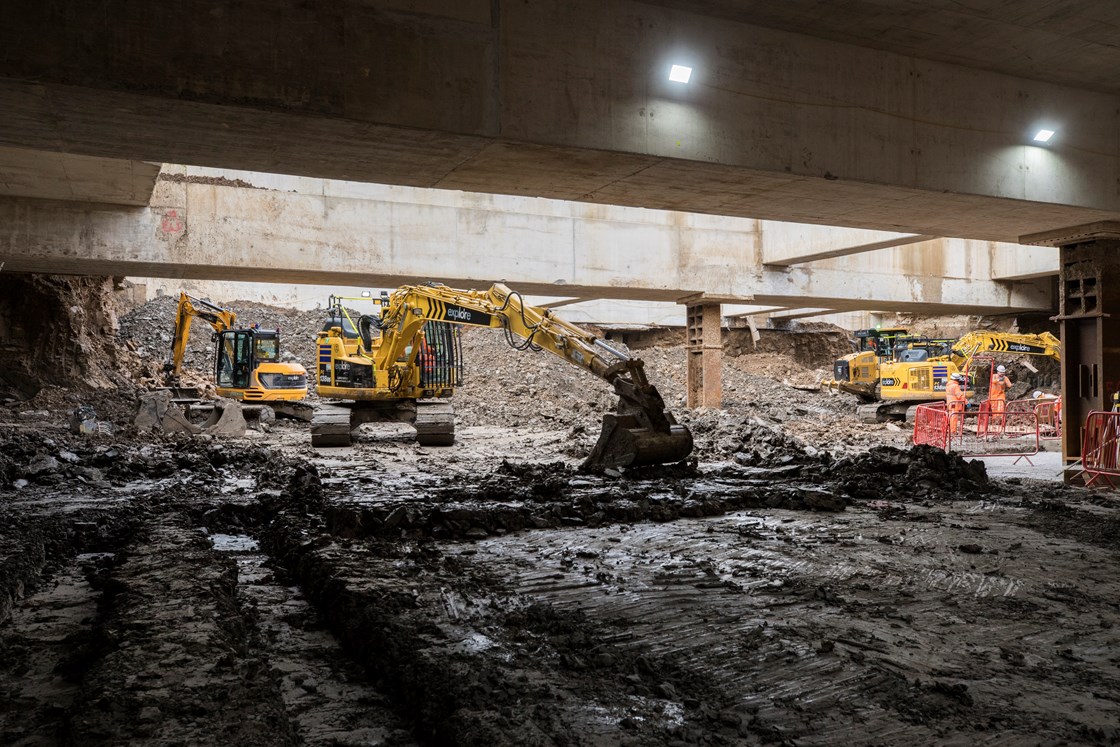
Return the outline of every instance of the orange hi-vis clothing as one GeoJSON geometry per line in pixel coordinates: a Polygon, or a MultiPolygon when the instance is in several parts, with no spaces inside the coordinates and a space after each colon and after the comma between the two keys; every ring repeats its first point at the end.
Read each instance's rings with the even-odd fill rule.
{"type": "Polygon", "coordinates": [[[990,400],[1006,400],[1007,393],[1011,386],[1009,378],[1005,375],[997,372],[992,375],[990,383],[990,400]]]}
{"type": "Polygon", "coordinates": [[[946,393],[947,409],[950,414],[950,424],[953,430],[959,430],[963,420],[963,415],[966,403],[966,392],[965,388],[962,384],[955,380],[950,379],[947,384],[946,389],[946,393]]]}

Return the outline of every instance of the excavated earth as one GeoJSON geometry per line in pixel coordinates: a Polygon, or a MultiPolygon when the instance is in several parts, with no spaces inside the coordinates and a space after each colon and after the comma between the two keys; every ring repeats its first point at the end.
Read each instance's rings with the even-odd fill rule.
{"type": "MultiPolygon", "coordinates": [[[[849,399],[801,389],[835,351],[828,334],[761,352],[748,343],[725,359],[726,410],[691,413],[682,410],[683,352],[673,341],[619,340],[639,349],[670,405],[695,431],[699,449],[685,464],[593,475],[578,470],[609,398],[581,373],[505,349],[499,335],[465,338],[471,382],[458,394],[458,445],[421,448],[406,427],[364,426],[353,447],[312,450],[305,425],[284,421],[234,441],[135,433],[128,424],[135,391],[49,388],[0,412],[0,745],[711,745],[1116,744],[1120,739],[1120,513],[1111,494],[1031,479],[990,479],[982,465],[926,448],[905,449],[905,431],[856,423],[849,399]],[[90,403],[111,429],[75,436],[66,425],[70,409],[90,403]]],[[[153,365],[138,322],[131,337],[138,373],[153,365]]]]}

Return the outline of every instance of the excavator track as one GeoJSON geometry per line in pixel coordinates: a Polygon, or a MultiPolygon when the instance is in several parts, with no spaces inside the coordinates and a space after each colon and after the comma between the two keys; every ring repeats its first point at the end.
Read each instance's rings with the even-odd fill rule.
{"type": "Polygon", "coordinates": [[[452,403],[445,401],[417,401],[414,425],[416,430],[418,444],[426,446],[448,446],[453,445],[455,440],[454,429],[454,413],[452,403]]]}
{"type": "Polygon", "coordinates": [[[311,419],[311,439],[313,447],[324,447],[347,446],[351,445],[351,408],[326,404],[319,404],[314,409],[311,419]]]}

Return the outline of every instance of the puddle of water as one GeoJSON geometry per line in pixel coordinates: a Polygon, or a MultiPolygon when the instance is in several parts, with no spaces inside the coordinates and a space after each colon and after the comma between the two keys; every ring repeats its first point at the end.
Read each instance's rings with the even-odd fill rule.
{"type": "Polygon", "coordinates": [[[255,552],[259,550],[259,543],[251,537],[246,535],[233,535],[216,533],[208,536],[216,550],[222,552],[255,552]]]}

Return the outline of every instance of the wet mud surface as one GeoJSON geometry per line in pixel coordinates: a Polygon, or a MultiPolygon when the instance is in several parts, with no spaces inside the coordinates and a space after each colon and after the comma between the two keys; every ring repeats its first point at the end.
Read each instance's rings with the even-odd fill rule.
{"type": "Polygon", "coordinates": [[[561,448],[572,437],[554,429],[465,428],[457,449],[420,448],[403,433],[366,433],[353,448],[312,451],[298,428],[278,428],[247,442],[89,437],[11,427],[4,432],[0,498],[0,745],[245,745],[1113,744],[1120,740],[1119,513],[1110,495],[1044,483],[991,481],[980,467],[938,453],[879,448],[840,459],[745,421],[719,434],[697,462],[619,474],[585,474],[561,448]]]}

